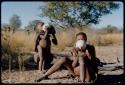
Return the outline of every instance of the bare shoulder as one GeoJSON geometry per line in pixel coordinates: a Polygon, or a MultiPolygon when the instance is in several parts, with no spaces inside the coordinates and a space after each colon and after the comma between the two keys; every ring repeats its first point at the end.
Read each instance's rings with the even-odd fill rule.
{"type": "Polygon", "coordinates": [[[92,44],[87,44],[87,48],[91,49],[96,47],[92,44]]]}

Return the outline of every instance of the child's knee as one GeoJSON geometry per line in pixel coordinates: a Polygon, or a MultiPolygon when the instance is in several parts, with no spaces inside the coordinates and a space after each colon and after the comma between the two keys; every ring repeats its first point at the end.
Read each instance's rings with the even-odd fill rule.
{"type": "Polygon", "coordinates": [[[85,57],[79,57],[79,64],[87,64],[88,60],[87,57],[83,56],[85,57]]]}
{"type": "Polygon", "coordinates": [[[85,61],[85,57],[84,56],[80,56],[82,57],[79,57],[79,61],[83,61],[84,62],[85,61]]]}
{"type": "Polygon", "coordinates": [[[85,64],[85,62],[83,61],[79,61],[79,65],[82,66],[80,65],[84,66],[85,64]]]}

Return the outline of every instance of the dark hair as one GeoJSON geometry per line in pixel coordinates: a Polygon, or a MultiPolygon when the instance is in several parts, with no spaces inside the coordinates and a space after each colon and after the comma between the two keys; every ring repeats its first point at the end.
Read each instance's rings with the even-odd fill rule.
{"type": "Polygon", "coordinates": [[[37,37],[35,44],[35,52],[38,52],[37,46],[38,46],[40,39],[41,41],[40,35],[41,35],[40,33],[37,37]]]}
{"type": "Polygon", "coordinates": [[[56,32],[54,26],[51,25],[47,28],[49,28],[49,32],[47,33],[52,34],[56,34],[56,32]]]}
{"type": "Polygon", "coordinates": [[[82,35],[85,39],[87,42],[87,37],[86,33],[82,32],[80,32],[76,34],[76,37],[80,35],[82,35]]]}
{"type": "Polygon", "coordinates": [[[38,21],[34,27],[34,31],[35,30],[37,29],[37,25],[41,23],[43,27],[44,23],[45,22],[40,21],[39,23],[38,21]]]}

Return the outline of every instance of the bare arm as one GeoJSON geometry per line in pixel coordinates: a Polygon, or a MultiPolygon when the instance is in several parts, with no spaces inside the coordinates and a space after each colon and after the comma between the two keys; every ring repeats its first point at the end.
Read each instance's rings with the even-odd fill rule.
{"type": "Polygon", "coordinates": [[[78,57],[74,55],[73,56],[73,60],[72,67],[75,67],[77,65],[78,61],[78,57]]]}
{"type": "Polygon", "coordinates": [[[73,60],[72,67],[75,67],[77,65],[78,61],[78,57],[77,53],[78,55],[76,48],[73,48],[72,52],[71,52],[73,56],[73,60]]]}
{"type": "Polygon", "coordinates": [[[52,36],[52,41],[54,45],[57,45],[58,44],[57,39],[55,35],[56,34],[51,34],[52,36]]]}

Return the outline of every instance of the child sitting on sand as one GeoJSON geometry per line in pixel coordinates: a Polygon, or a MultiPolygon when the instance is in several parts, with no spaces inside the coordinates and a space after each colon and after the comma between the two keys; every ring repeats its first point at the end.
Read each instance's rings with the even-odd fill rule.
{"type": "MultiPolygon", "coordinates": [[[[94,55],[92,56],[90,53],[90,47],[88,46],[91,46],[86,43],[87,39],[87,38],[86,34],[81,32],[82,33],[80,33],[76,35],[77,37],[76,44],[72,51],[73,59],[72,67],[75,67],[74,71],[75,75],[79,76],[80,81],[85,82],[89,82],[94,80],[95,78],[95,74],[94,70],[95,70],[92,66],[92,60],[93,58],[91,57],[94,57],[94,55]]],[[[93,50],[91,49],[91,51],[95,51],[93,50]]],[[[97,71],[97,68],[96,69],[97,71]]]]}

